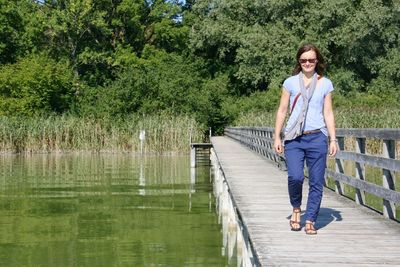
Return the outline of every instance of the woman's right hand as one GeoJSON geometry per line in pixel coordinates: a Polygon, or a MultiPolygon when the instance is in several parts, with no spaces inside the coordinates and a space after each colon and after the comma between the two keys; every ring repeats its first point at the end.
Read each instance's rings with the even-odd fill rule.
{"type": "Polygon", "coordinates": [[[275,151],[279,154],[282,154],[283,152],[283,148],[281,140],[282,139],[278,137],[274,139],[274,147],[275,151]]]}
{"type": "Polygon", "coordinates": [[[275,151],[279,154],[282,154],[284,148],[282,144],[281,135],[281,131],[284,123],[288,108],[290,96],[290,93],[284,88],[283,87],[280,102],[276,115],[275,127],[274,136],[274,147],[275,151]]]}

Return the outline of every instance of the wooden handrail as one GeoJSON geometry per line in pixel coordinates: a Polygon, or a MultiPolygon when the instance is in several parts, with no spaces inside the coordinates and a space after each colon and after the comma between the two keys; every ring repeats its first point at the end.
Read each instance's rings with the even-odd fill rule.
{"type": "Polygon", "coordinates": [[[388,128],[351,128],[343,129],[345,128],[341,128],[336,130],[336,135],[340,137],[349,137],[349,136],[357,138],[371,138],[382,139],[399,140],[400,138],[400,129],[388,128]]]}
{"type": "MultiPolygon", "coordinates": [[[[366,192],[383,199],[383,216],[396,220],[396,209],[394,204],[400,204],[400,192],[395,190],[394,182],[395,180],[394,172],[400,172],[400,160],[395,158],[395,142],[400,139],[400,129],[337,129],[336,132],[339,143],[340,150],[335,157],[335,170],[326,169],[326,177],[335,181],[335,191],[339,194],[344,195],[344,184],[354,187],[356,191],[355,199],[357,203],[366,206],[364,194],[366,192]],[[365,140],[368,138],[383,140],[383,152],[381,156],[373,155],[367,155],[365,152],[365,140]],[[369,166],[382,169],[382,186],[365,181],[365,166],[369,166]],[[356,177],[350,176],[344,174],[343,160],[348,160],[356,163],[356,177]],[[344,151],[344,138],[355,138],[357,144],[356,151],[344,151]]],[[[251,149],[269,159],[277,163],[282,170],[286,168],[285,160],[283,155],[279,155],[274,151],[273,144],[273,140],[274,128],[268,127],[229,127],[225,129],[225,135],[242,143],[251,149]]]]}

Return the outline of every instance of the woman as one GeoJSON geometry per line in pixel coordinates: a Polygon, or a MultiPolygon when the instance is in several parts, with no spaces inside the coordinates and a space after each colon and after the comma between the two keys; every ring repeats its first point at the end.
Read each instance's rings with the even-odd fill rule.
{"type": "Polygon", "coordinates": [[[302,200],[302,187],[304,179],[304,161],[307,165],[309,178],[309,192],[305,216],[306,216],[305,230],[306,234],[316,234],[317,232],[314,226],[320,207],[322,197],[327,154],[329,148],[329,155],[333,157],[337,151],[334,117],[332,107],[332,96],[333,86],[331,81],[323,75],[325,68],[324,60],[317,47],[311,44],[306,44],[299,48],[296,57],[296,64],[292,76],[285,80],[276,117],[274,141],[274,148],[279,155],[284,151],[280,135],[290,102],[290,116],[285,129],[284,150],[288,172],[288,188],[290,200],[293,210],[290,222],[291,231],[301,231],[300,217],[302,200]],[[329,135],[329,145],[327,139],[329,135]]]}

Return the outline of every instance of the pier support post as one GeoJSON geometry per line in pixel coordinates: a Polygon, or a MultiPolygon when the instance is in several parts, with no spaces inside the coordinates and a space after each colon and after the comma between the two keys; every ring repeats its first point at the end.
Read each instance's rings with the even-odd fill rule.
{"type": "Polygon", "coordinates": [[[190,156],[191,166],[193,168],[197,167],[196,166],[196,148],[195,146],[191,146],[190,156]]]}

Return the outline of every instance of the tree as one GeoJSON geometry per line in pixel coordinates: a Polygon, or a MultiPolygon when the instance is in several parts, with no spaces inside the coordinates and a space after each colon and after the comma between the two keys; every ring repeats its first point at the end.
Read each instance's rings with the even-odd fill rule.
{"type": "Polygon", "coordinates": [[[46,33],[49,40],[49,46],[53,55],[59,57],[65,55],[69,57],[74,73],[74,77],[75,81],[79,81],[80,75],[80,71],[79,67],[80,63],[88,63],[89,60],[96,62],[96,59],[104,60],[106,53],[101,51],[103,35],[110,33],[104,20],[105,12],[101,10],[96,9],[93,0],[65,0],[61,1],[50,1],[47,6],[47,12],[49,21],[46,33]]]}
{"type": "Polygon", "coordinates": [[[26,18],[24,17],[28,14],[29,6],[30,8],[29,2],[25,1],[20,1],[0,0],[0,64],[13,63],[17,60],[18,57],[24,55],[27,43],[25,29],[26,23],[26,18]]]}
{"type": "Polygon", "coordinates": [[[72,102],[73,93],[72,90],[72,73],[67,61],[56,61],[43,54],[38,55],[32,55],[21,60],[16,63],[2,66],[0,70],[0,114],[9,116],[20,115],[32,116],[37,115],[43,115],[51,113],[62,113],[68,111],[72,102]]]}

